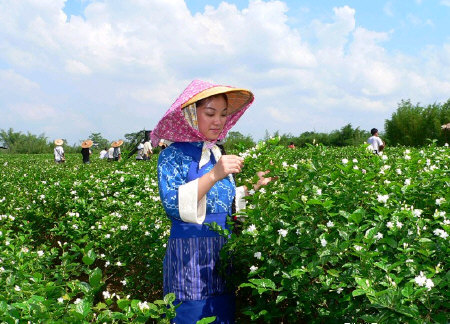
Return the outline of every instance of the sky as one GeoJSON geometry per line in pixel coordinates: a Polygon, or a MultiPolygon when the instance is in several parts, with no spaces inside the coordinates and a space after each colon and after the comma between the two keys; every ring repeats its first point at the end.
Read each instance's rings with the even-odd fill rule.
{"type": "Polygon", "coordinates": [[[402,99],[423,105],[446,102],[450,95],[450,0],[346,1],[337,0],[279,1],[252,1],[112,0],[0,0],[0,128],[45,135],[51,140],[64,137],[71,144],[78,143],[97,131],[110,140],[123,138],[124,134],[154,127],[169,107],[192,80],[199,79],[215,83],[250,89],[255,94],[255,102],[232,129],[257,140],[264,138],[265,132],[298,135],[306,131],[329,132],[350,124],[368,131],[373,127],[383,130],[385,120],[392,117],[402,99]]]}

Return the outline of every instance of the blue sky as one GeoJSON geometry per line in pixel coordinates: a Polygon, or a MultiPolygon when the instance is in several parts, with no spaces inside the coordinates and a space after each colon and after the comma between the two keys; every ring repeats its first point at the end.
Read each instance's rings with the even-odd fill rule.
{"type": "Polygon", "coordinates": [[[0,129],[13,128],[17,131],[45,134],[51,139],[63,137],[76,144],[93,132],[100,132],[111,141],[122,137],[125,133],[154,127],[165,111],[192,79],[199,78],[218,83],[250,88],[255,93],[255,103],[234,128],[257,139],[263,138],[265,130],[297,135],[305,131],[329,131],[340,128],[349,123],[364,129],[381,128],[402,99],[428,104],[447,101],[450,97],[450,0],[370,1],[232,1],[132,0],[125,2],[117,0],[22,0],[2,0],[0,7],[0,129]]]}

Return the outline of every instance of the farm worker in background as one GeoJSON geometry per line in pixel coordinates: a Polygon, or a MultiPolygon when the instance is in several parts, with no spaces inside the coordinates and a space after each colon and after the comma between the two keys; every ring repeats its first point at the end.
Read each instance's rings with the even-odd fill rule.
{"type": "Polygon", "coordinates": [[[93,144],[93,141],[91,140],[87,140],[83,142],[82,141],[81,148],[82,146],[81,152],[84,165],[85,164],[89,164],[90,162],[90,156],[92,153],[91,148],[93,144]]]}
{"type": "Polygon", "coordinates": [[[64,142],[62,139],[58,139],[54,141],[55,146],[54,150],[54,154],[55,162],[58,163],[64,163],[65,161],[65,157],[64,150],[62,146],[64,142]]]}
{"type": "Polygon", "coordinates": [[[385,145],[385,144],[378,135],[378,131],[376,128],[372,128],[371,131],[371,135],[372,135],[368,140],[367,142],[369,143],[374,154],[380,154],[380,152],[384,149],[385,145]]]}
{"type": "Polygon", "coordinates": [[[224,278],[218,274],[219,251],[226,242],[226,238],[211,230],[205,224],[215,222],[224,228],[230,228],[226,223],[227,215],[231,215],[234,198],[242,203],[245,191],[244,187],[236,188],[232,175],[240,172],[243,166],[243,158],[235,155],[222,155],[221,150],[216,144],[218,140],[224,139],[227,133],[236,123],[254,100],[253,94],[248,90],[216,85],[197,80],[189,85],[165,114],[151,134],[152,143],[155,147],[162,138],[173,143],[160,153],[157,167],[160,197],[164,208],[172,223],[171,233],[168,242],[163,266],[164,278],[164,294],[175,293],[176,304],[180,303],[174,323],[195,323],[203,317],[216,316],[216,323],[234,323],[234,315],[235,301],[234,292],[227,289],[224,278]]]}
{"type": "Polygon", "coordinates": [[[144,149],[144,145],[143,143],[139,143],[139,145],[137,147],[137,151],[136,160],[144,160],[143,153],[144,149]]]}
{"type": "Polygon", "coordinates": [[[150,140],[150,138],[149,138],[144,142],[143,149],[143,159],[146,160],[150,160],[152,153],[153,155],[152,146],[150,140]]]}
{"type": "Polygon", "coordinates": [[[112,146],[108,149],[108,153],[107,158],[108,156],[108,161],[113,161],[114,157],[113,155],[114,151],[114,147],[113,146],[115,142],[115,141],[110,145],[112,146]]]}
{"type": "Polygon", "coordinates": [[[107,159],[108,157],[108,151],[106,147],[99,153],[99,158],[102,159],[107,159]]]}
{"type": "Polygon", "coordinates": [[[121,152],[120,147],[123,143],[123,140],[118,140],[120,141],[113,142],[112,146],[113,148],[113,160],[116,161],[120,161],[121,159],[121,152]]]}
{"type": "Polygon", "coordinates": [[[290,147],[288,148],[295,149],[295,145],[294,142],[290,142],[291,143],[287,146],[290,147]]]}

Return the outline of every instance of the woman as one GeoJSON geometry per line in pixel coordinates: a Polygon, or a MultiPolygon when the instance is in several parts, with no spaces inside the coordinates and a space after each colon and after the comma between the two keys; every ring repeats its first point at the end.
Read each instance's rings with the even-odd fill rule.
{"type": "Polygon", "coordinates": [[[55,162],[58,163],[64,163],[65,161],[65,155],[64,150],[62,144],[63,146],[64,141],[62,139],[58,139],[54,141],[55,146],[54,150],[54,154],[55,162]]]}
{"type": "Polygon", "coordinates": [[[176,303],[180,303],[174,323],[194,323],[204,317],[216,316],[216,323],[234,323],[234,293],[227,289],[225,281],[219,274],[219,252],[226,242],[226,238],[209,229],[206,224],[214,222],[227,229],[226,217],[231,214],[233,199],[244,196],[244,187],[236,188],[231,174],[240,172],[243,166],[243,158],[233,155],[222,155],[216,143],[225,137],[228,131],[238,120],[255,99],[249,90],[214,85],[206,82],[196,80],[190,84],[167,112],[152,133],[152,142],[155,147],[161,138],[174,143],[169,146],[160,153],[158,163],[158,174],[160,197],[166,212],[173,223],[164,261],[164,294],[175,293],[176,303]]]}
{"type": "Polygon", "coordinates": [[[93,141],[91,140],[86,140],[81,143],[82,150],[81,148],[82,159],[84,164],[89,164],[90,162],[90,156],[92,153],[91,148],[93,144],[93,141]]]}

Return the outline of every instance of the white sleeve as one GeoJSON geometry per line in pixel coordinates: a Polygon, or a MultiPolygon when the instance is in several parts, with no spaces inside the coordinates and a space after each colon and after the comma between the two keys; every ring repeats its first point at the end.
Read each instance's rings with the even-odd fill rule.
{"type": "Polygon", "coordinates": [[[198,178],[183,185],[180,185],[178,189],[178,204],[180,217],[184,222],[200,224],[203,224],[206,216],[206,195],[198,202],[198,178]]]}
{"type": "Polygon", "coordinates": [[[377,137],[377,141],[379,146],[383,145],[383,143],[381,139],[382,138],[377,137]]]}
{"type": "Polygon", "coordinates": [[[236,191],[235,202],[236,212],[238,212],[246,208],[246,202],[244,198],[245,196],[245,187],[243,186],[239,186],[241,187],[236,187],[236,191]]]}

